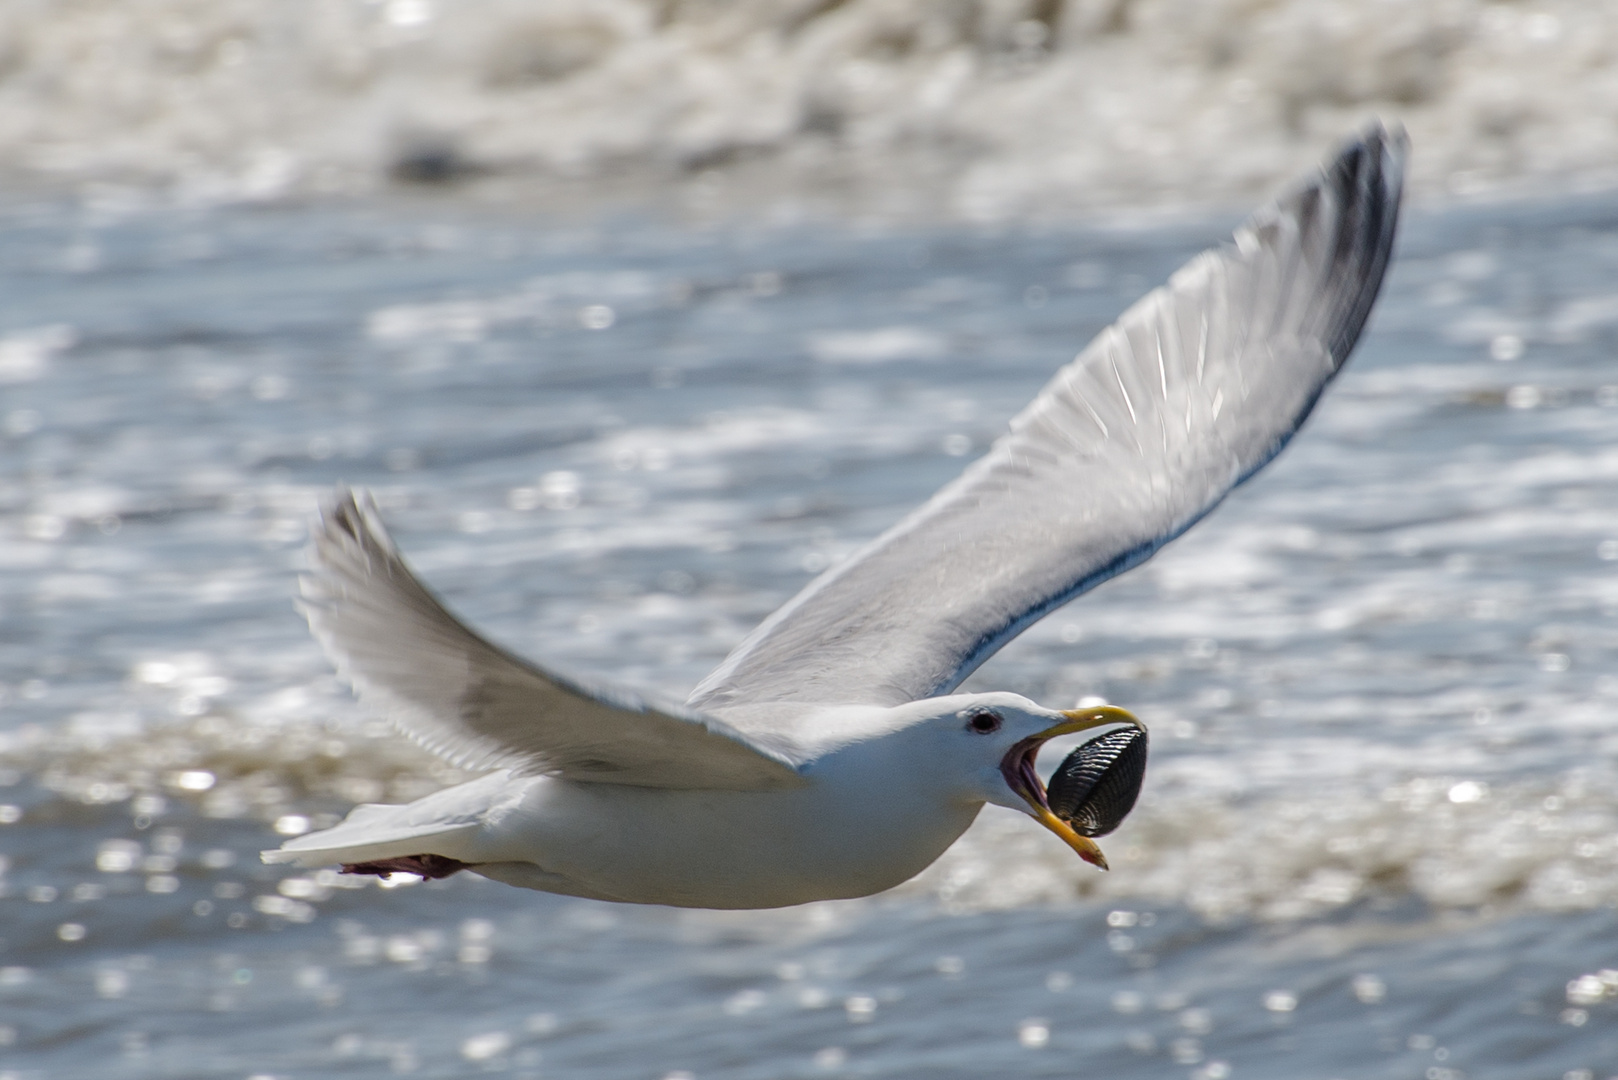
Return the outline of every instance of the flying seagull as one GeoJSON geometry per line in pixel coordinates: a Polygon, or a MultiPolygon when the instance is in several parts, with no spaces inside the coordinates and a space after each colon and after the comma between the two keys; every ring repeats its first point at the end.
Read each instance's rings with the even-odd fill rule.
{"type": "Polygon", "coordinates": [[[292,839],[262,857],[268,862],[440,877],[463,869],[520,887],[602,900],[717,908],[764,908],[872,894],[906,881],[942,855],[989,802],[1029,814],[1097,867],[1106,863],[1089,830],[1063,808],[1083,793],[1048,791],[1033,768],[1042,743],[1092,727],[1127,731],[1141,724],[1119,707],[1050,710],[1012,693],[955,694],[971,671],[1033,622],[1094,586],[1137,565],[1197,521],[1283,449],[1353,349],[1381,285],[1395,234],[1407,139],[1373,123],[1324,165],[1132,306],[1045,386],[988,453],[906,518],[806,587],[753,631],[679,706],[564,674],[495,646],[458,621],[404,563],[369,499],[342,489],[317,522],[302,593],[312,631],[365,704],[448,762],[487,774],[406,805],[361,804],[337,827],[292,839]]]}

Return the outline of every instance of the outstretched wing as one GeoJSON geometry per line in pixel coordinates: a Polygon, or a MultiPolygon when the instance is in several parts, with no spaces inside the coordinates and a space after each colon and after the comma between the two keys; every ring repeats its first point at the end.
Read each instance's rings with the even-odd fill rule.
{"type": "Polygon", "coordinates": [[[794,786],[804,781],[786,760],[750,741],[721,721],[677,708],[655,708],[630,692],[585,683],[537,667],[488,642],[459,622],[411,572],[387,535],[369,498],[344,489],[316,523],[311,550],[312,569],[302,578],[303,607],[316,638],[365,703],[380,712],[426,748],[456,764],[472,769],[509,768],[519,773],[559,775],[569,779],[653,787],[751,790],[794,786]]]}
{"type": "Polygon", "coordinates": [[[688,704],[711,711],[767,702],[893,704],[946,693],[1032,622],[1081,593],[1143,561],[1202,517],[1282,449],[1348,356],[1378,293],[1394,237],[1407,141],[1374,124],[1317,174],[1248,220],[1225,247],[1203,253],[1123,314],[1050,382],[985,456],[925,504],[844,564],[822,575],[758,627],[693,693],[688,704]]]}

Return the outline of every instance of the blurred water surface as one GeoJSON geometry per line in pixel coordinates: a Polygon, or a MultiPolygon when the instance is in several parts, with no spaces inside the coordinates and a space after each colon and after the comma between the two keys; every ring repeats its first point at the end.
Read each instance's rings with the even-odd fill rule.
{"type": "Polygon", "coordinates": [[[1056,706],[1095,695],[1135,709],[1158,736],[1142,806],[1108,844],[1115,871],[1097,875],[1037,826],[993,808],[935,868],[887,896],[758,914],[623,908],[514,890],[469,876],[395,887],[259,866],[255,852],[369,800],[407,799],[456,778],[362,713],[332,676],[290,603],[309,513],[338,479],[373,487],[409,558],[461,614],[510,647],[682,696],[760,617],[957,472],[1089,336],[1232,221],[1111,229],[675,229],[631,219],[582,228],[423,202],[153,212],[103,204],[11,206],[0,224],[0,1075],[100,1077],[550,1076],[591,1077],[1045,1076],[1599,1080],[1618,1071],[1618,671],[1618,287],[1618,202],[1595,198],[1416,214],[1362,349],[1291,450],[1214,516],[1146,566],[1051,616],[974,676],[970,687],[1014,689],[1056,706]]]}
{"type": "Polygon", "coordinates": [[[392,184],[466,184],[521,199],[568,190],[631,192],[709,212],[745,197],[790,215],[838,204],[889,215],[982,220],[1104,207],[1248,201],[1314,161],[1322,146],[1375,112],[1408,125],[1419,148],[1409,175],[1414,191],[1466,195],[1519,183],[1613,185],[1618,150],[1618,3],[1613,0],[960,0],[286,0],[124,0],[73,4],[14,0],[0,11],[0,173],[9,183],[132,185],[199,202],[378,191],[392,184]]]}

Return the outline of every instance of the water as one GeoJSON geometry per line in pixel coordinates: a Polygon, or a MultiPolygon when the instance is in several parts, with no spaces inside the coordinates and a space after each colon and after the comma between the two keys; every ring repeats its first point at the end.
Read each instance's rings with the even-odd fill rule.
{"type": "Polygon", "coordinates": [[[755,914],[624,908],[515,890],[473,877],[394,887],[258,865],[256,850],[334,819],[356,800],[405,800],[456,778],[351,704],[290,605],[308,513],[339,478],[373,487],[409,558],[464,616],[513,648],[682,695],[767,611],[955,474],[1088,336],[1232,221],[1139,228],[672,228],[635,219],[585,226],[421,201],[157,211],[103,201],[11,207],[0,225],[0,852],[0,1077],[582,1076],[591,1077],[1045,1076],[1597,1080],[1618,1073],[1618,726],[1618,375],[1608,358],[1618,334],[1618,201],[1592,198],[1414,213],[1363,348],[1292,449],[1212,517],[1149,564],[1048,618],[976,674],[968,687],[1013,689],[1060,707],[1091,694],[1131,707],[1157,734],[1142,805],[1106,846],[1115,870],[1098,875],[1030,821],[992,809],[935,868],[887,896],[755,914]]]}
{"type": "Polygon", "coordinates": [[[0,160],[6,180],[55,185],[153,184],[185,201],[268,199],[291,193],[372,191],[391,182],[467,183],[506,190],[556,186],[635,188],[681,182],[682,198],[701,208],[746,195],[790,214],[844,198],[881,213],[927,210],[976,220],[1055,209],[1218,199],[1244,204],[1315,161],[1323,146],[1373,113],[1408,124],[1418,148],[1411,179],[1419,191],[1467,194],[1505,184],[1591,178],[1610,184],[1618,157],[1618,132],[1610,122],[1618,7],[1586,0],[1499,3],[1482,0],[959,0],[677,0],[281,0],[136,0],[85,6],[14,0],[0,14],[0,160]]]}

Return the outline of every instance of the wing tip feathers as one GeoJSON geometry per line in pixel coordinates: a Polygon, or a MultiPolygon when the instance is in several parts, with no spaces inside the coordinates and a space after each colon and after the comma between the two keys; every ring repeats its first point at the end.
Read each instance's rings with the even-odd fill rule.
{"type": "Polygon", "coordinates": [[[1250,245],[1259,231],[1289,223],[1297,225],[1300,238],[1315,229],[1314,242],[1321,245],[1322,277],[1315,306],[1315,332],[1327,351],[1334,372],[1344,364],[1364,329],[1390,262],[1397,227],[1410,142],[1403,126],[1373,118],[1341,143],[1316,171],[1254,214],[1236,233],[1238,251],[1245,233],[1250,245]]]}

